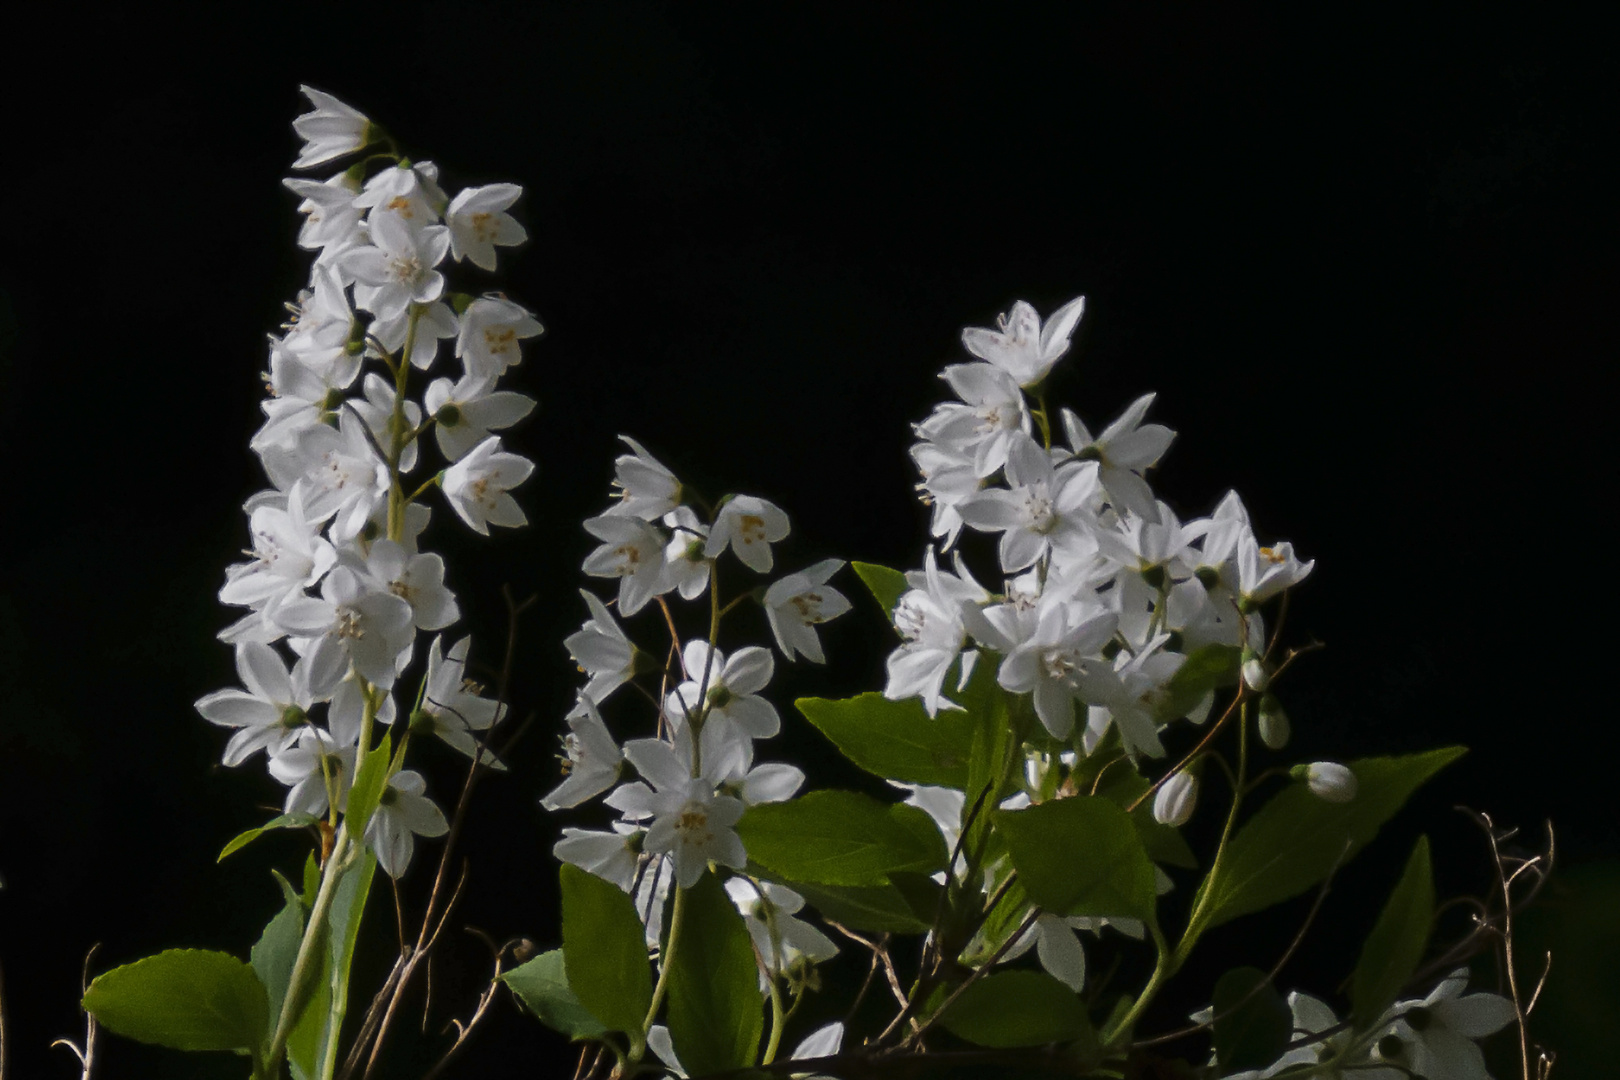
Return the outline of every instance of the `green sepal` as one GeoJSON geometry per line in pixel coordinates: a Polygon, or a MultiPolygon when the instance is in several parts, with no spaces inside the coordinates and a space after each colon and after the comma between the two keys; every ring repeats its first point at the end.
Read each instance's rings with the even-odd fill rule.
{"type": "Polygon", "coordinates": [[[1213,994],[1214,1030],[1213,1035],[1214,1051],[1222,1076],[1244,1070],[1266,1068],[1284,1053],[1292,1034],[1293,1022],[1290,1008],[1273,986],[1267,973],[1251,967],[1241,967],[1226,972],[1217,982],[1213,994]]]}
{"type": "Polygon", "coordinates": [[[624,1032],[639,1042],[642,1025],[652,999],[652,984],[644,928],[630,896],[617,886],[566,862],[560,869],[562,904],[562,931],[566,981],[581,1004],[606,1029],[624,1032]]]}
{"type": "Polygon", "coordinates": [[[1011,970],[987,975],[967,987],[944,1011],[938,1023],[954,1034],[975,1044],[995,1048],[1018,1048],[1061,1042],[1079,1042],[1084,1047],[1096,1048],[1096,1036],[1081,1000],[1066,985],[1043,971],[1011,970]]]}
{"type": "Polygon", "coordinates": [[[1395,1000],[1423,957],[1431,932],[1436,900],[1428,838],[1422,835],[1415,846],[1398,881],[1365,944],[1351,980],[1352,1015],[1359,1031],[1371,1028],[1395,1000]]]}
{"type": "Polygon", "coordinates": [[[776,876],[795,881],[842,886],[883,886],[894,872],[930,873],[943,869],[948,855],[939,829],[925,812],[905,804],[886,804],[862,793],[822,789],[785,802],[758,804],[749,808],[735,826],[752,859],[776,876]]]}
{"type": "Polygon", "coordinates": [[[1197,926],[1189,927],[1189,939],[1202,931],[1294,897],[1316,885],[1368,843],[1417,788],[1467,751],[1462,747],[1447,747],[1408,756],[1370,758],[1348,763],[1358,782],[1357,796],[1348,803],[1331,803],[1316,796],[1303,784],[1290,784],[1277,794],[1239,829],[1220,863],[1214,881],[1206,876],[1193,903],[1200,914],[1197,926]]]}
{"type": "Polygon", "coordinates": [[[258,827],[244,831],[231,840],[221,851],[216,863],[251,843],[267,831],[283,829],[304,828],[315,824],[319,820],[313,815],[300,812],[295,812],[278,816],[258,827]]]}
{"type": "Polygon", "coordinates": [[[268,1031],[268,1000],[264,986],[248,964],[224,952],[176,949],[110,970],[93,980],[83,997],[82,1006],[102,1027],[135,1040],[186,1051],[244,1051],[259,1054],[268,1031]]]}
{"type": "Polygon", "coordinates": [[[671,958],[667,1022],[674,1051],[689,1075],[698,1076],[746,1068],[756,1064],[763,1025],[763,1006],[759,990],[759,971],[751,940],[741,915],[716,875],[706,872],[685,893],[679,943],[671,958]]]}
{"type": "Polygon", "coordinates": [[[892,624],[894,611],[900,598],[911,589],[904,573],[880,565],[853,561],[851,567],[879,604],[887,618],[892,624]]]}
{"type": "Polygon", "coordinates": [[[568,984],[563,951],[559,948],[542,954],[499,976],[520,1002],[544,1024],[574,1041],[598,1037],[607,1030],[581,1003],[568,984]]]}

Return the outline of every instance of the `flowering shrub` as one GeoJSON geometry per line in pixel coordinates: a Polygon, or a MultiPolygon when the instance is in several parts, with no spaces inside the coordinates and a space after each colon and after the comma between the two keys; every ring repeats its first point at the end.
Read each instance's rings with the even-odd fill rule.
{"type": "MultiPolygon", "coordinates": [[[[548,952],[517,942],[495,948],[495,975],[444,1055],[455,1054],[504,986],[546,1026],[583,1045],[580,1074],[869,1073],[901,1062],[1031,1065],[1070,1075],[1485,1077],[1478,1040],[1513,1023],[1525,1040],[1521,997],[1467,991],[1466,958],[1484,947],[1518,903],[1511,876],[1462,942],[1430,942],[1437,904],[1427,841],[1420,838],[1349,976],[1346,1008],[1274,986],[1276,967],[1228,970],[1189,1028],[1146,1031],[1143,1016],[1212,928],[1317,890],[1372,839],[1415,789],[1464,752],[1455,746],[1404,757],[1286,763],[1291,724],[1278,689],[1309,646],[1285,643],[1288,597],[1315,565],[1256,531],[1237,492],[1183,523],[1147,479],[1176,436],[1149,419],[1151,393],[1099,430],[1046,398],[1047,375],[1066,355],[1085,306],[1079,297],[1046,316],[1020,301],[992,327],[963,330],[967,358],[940,373],[953,396],[916,425],[912,451],[933,534],[912,571],[833,559],[782,569],[773,547],[790,534],[789,514],[760,495],[701,493],[634,438],[625,437],[611,506],[583,526],[597,540],[583,573],[616,583],[610,598],[582,589],[587,619],[565,644],[586,680],[564,722],[562,773],[541,804],[595,816],[560,828],[562,924],[548,952]],[[871,593],[896,632],[884,687],[847,699],[802,698],[786,716],[768,696],[777,661],[828,663],[817,626],[853,609],[845,591],[871,593]],[[802,719],[897,797],[813,787],[797,765],[766,760],[758,744],[802,719]],[[806,1031],[794,1018],[809,995],[834,993],[820,966],[846,949],[871,959],[843,1021],[806,1031]],[[1202,806],[1222,822],[1213,850],[1197,851],[1181,833],[1202,806]],[[732,616],[747,604],[762,607],[771,638],[748,642],[732,616]],[[1170,920],[1158,898],[1191,888],[1189,914],[1170,920]],[[1113,977],[1122,957],[1142,958],[1143,980],[1113,977]]],[[[466,676],[494,652],[452,633],[462,611],[444,560],[419,543],[438,497],[474,532],[525,524],[519,490],[534,466],[499,443],[535,402],[501,385],[543,328],[526,308],[498,293],[457,291],[464,262],[488,273],[527,234],[509,212],[522,192],[508,183],[444,192],[432,163],[412,160],[365,114],[309,88],[297,169],[339,170],[324,180],[292,179],[314,265],[282,334],[271,340],[265,424],[250,439],[271,486],[248,501],[250,558],[229,570],[220,601],[246,611],[220,635],[235,651],[240,683],[196,702],[203,718],[228,730],[225,765],[262,761],[286,792],[282,814],[230,842],[226,855],[271,829],[307,829],[318,840],[249,957],[176,949],[102,974],[87,988],[85,1010],[111,1031],[183,1050],[231,1050],[247,1056],[253,1077],[369,1075],[406,987],[445,924],[451,848],[476,782],[503,765],[507,676],[483,687],[466,676]],[[376,872],[404,878],[421,839],[440,853],[420,932],[355,1026],[349,1018],[352,959],[376,872]],[[411,748],[434,738],[468,758],[468,779],[453,804],[407,765],[411,748]]]]}

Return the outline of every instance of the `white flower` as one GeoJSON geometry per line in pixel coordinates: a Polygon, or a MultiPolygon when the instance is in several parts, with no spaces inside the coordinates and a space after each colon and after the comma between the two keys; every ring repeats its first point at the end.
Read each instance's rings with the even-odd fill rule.
{"type": "Polygon", "coordinates": [[[1165,751],[1158,735],[1159,720],[1158,711],[1168,699],[1167,684],[1186,659],[1184,655],[1164,650],[1169,635],[1161,634],[1132,656],[1124,650],[1117,656],[1112,671],[1105,665],[1087,665],[1075,675],[1081,697],[1090,705],[1083,745],[1088,754],[1094,748],[1111,723],[1118,729],[1124,747],[1133,760],[1142,753],[1152,757],[1162,757],[1165,751]]]}
{"type": "Polygon", "coordinates": [[[299,87],[314,108],[293,120],[294,131],[305,141],[293,168],[307,168],[327,162],[362,149],[372,140],[372,124],[366,116],[331,95],[307,86],[299,87]]]}
{"type": "Polygon", "coordinates": [[[687,678],[666,698],[665,713],[668,721],[677,728],[684,727],[688,719],[706,715],[705,729],[718,723],[754,738],[774,736],[780,729],[779,717],[773,705],[756,694],[769,683],[774,671],[774,659],[768,651],[755,645],[738,650],[729,658],[719,649],[712,649],[706,640],[692,639],[684,648],[682,658],[687,678]]]}
{"type": "Polygon", "coordinates": [[[300,659],[289,673],[284,661],[269,645],[245,641],[236,648],[236,668],[246,690],[219,690],[194,703],[201,716],[213,723],[239,729],[229,741],[223,755],[223,764],[234,767],[262,748],[273,755],[287,748],[297,739],[300,729],[309,723],[308,711],[314,703],[308,682],[306,665],[300,659]]]}
{"type": "Polygon", "coordinates": [[[454,384],[445,377],[429,384],[424,394],[424,404],[427,412],[433,416],[436,441],[445,458],[453,462],[463,457],[494,431],[505,429],[520,421],[532,411],[536,402],[530,397],[511,391],[492,391],[487,380],[471,376],[465,376],[454,384]]]}
{"type": "Polygon", "coordinates": [[[314,639],[304,658],[310,669],[310,683],[317,696],[332,692],[351,664],[362,676],[385,690],[394,684],[397,657],[415,637],[410,603],[341,565],[332,571],[322,583],[322,599],[303,597],[285,602],[271,613],[271,618],[291,636],[314,639]]]}
{"type": "Polygon", "coordinates": [[[1029,434],[1031,422],[1018,384],[1006,370],[987,363],[949,365],[940,375],[966,404],[947,403],[939,405],[926,421],[916,426],[917,433],[924,438],[972,459],[975,476],[981,478],[989,476],[1004,465],[1014,433],[1029,434]]]}
{"type": "Polygon", "coordinates": [[[1040,382],[1069,348],[1071,335],[1084,310],[1084,297],[1077,297],[1053,312],[1043,328],[1036,310],[1025,301],[1017,301],[1008,313],[997,318],[997,329],[967,328],[962,331],[962,343],[968,351],[1008,372],[1020,386],[1028,387],[1040,382]]]}
{"type": "Polygon", "coordinates": [[[495,245],[512,246],[525,242],[528,234],[517,221],[505,212],[522,194],[522,188],[515,184],[501,183],[481,187],[464,189],[456,195],[446,212],[446,221],[450,231],[452,256],[459,262],[464,256],[483,270],[492,271],[496,268],[495,245]]]}
{"type": "Polygon", "coordinates": [[[813,963],[819,963],[838,955],[838,947],[815,927],[793,916],[804,906],[804,897],[789,888],[770,882],[756,883],[746,878],[732,877],[725,883],[727,893],[744,917],[744,922],[758,952],[771,972],[783,975],[801,956],[813,963]]]}
{"type": "Polygon", "coordinates": [[[1095,929],[1096,920],[1079,917],[1062,917],[1043,911],[1020,939],[1002,957],[1003,964],[1024,955],[1033,943],[1042,969],[1078,993],[1084,985],[1086,970],[1085,954],[1075,931],[1085,929],[1095,929]]]}
{"type": "Polygon", "coordinates": [[[465,678],[465,664],[471,639],[464,638],[452,645],[447,654],[441,654],[441,639],[436,636],[430,647],[423,700],[410,717],[410,729],[413,734],[426,733],[436,735],[452,747],[471,758],[498,769],[505,768],[487,748],[480,753],[479,743],[472,733],[486,731],[500,719],[504,712],[497,701],[480,695],[483,688],[465,678]]]}
{"type": "Polygon", "coordinates": [[[1082,558],[1096,550],[1096,482],[1091,470],[1072,464],[1055,467],[1051,455],[1026,435],[1018,432],[1010,442],[1006,467],[1008,488],[989,488],[961,500],[955,510],[968,525],[981,530],[1002,532],[999,553],[1002,569],[1010,574],[1029,567],[1050,551],[1059,551],[1072,558],[1082,558]]]}
{"type": "Polygon", "coordinates": [[[772,583],[765,593],[764,604],[768,620],[779,647],[787,659],[792,660],[798,652],[817,664],[826,662],[815,627],[848,611],[852,605],[844,595],[825,583],[845,564],[840,560],[828,559],[772,583]]]}
{"type": "Polygon", "coordinates": [[[319,523],[310,521],[306,513],[307,490],[299,481],[287,495],[285,508],[267,504],[254,507],[249,517],[253,561],[234,565],[227,569],[227,582],[218,595],[223,604],[254,606],[273,605],[280,600],[315,585],[336,564],[336,554],[331,544],[319,536],[319,523]]]}
{"type": "Polygon", "coordinates": [[[449,248],[448,230],[442,226],[428,226],[418,231],[413,229],[396,213],[373,213],[368,221],[371,244],[350,249],[339,259],[339,267],[357,281],[355,293],[357,305],[382,319],[397,318],[413,303],[427,304],[440,298],[444,285],[443,275],[434,269],[443,259],[449,248]]]}
{"type": "Polygon", "coordinates": [[[584,521],[584,528],[603,543],[586,558],[583,568],[588,575],[620,579],[619,608],[622,615],[633,615],[654,597],[669,590],[674,585],[665,569],[664,552],[666,538],[657,528],[646,522],[632,517],[602,515],[584,521]]]}
{"type": "Polygon", "coordinates": [[[1033,634],[1006,654],[997,676],[1000,686],[1014,693],[1032,693],[1035,710],[1044,727],[1056,738],[1065,739],[1073,728],[1077,673],[1087,666],[1108,666],[1098,655],[1116,631],[1117,619],[1113,613],[1103,609],[1086,610],[1082,605],[1067,603],[1049,596],[1037,606],[1038,618],[1033,634]]]}
{"type": "Polygon", "coordinates": [[[642,829],[615,823],[614,831],[606,832],[570,827],[563,828],[563,838],[554,845],[553,854],[558,860],[577,866],[610,882],[629,892],[634,881],[644,833],[642,829]]]}
{"type": "Polygon", "coordinates": [[[563,760],[564,779],[554,790],[541,799],[541,805],[548,810],[575,806],[605,791],[618,781],[624,760],[622,752],[608,731],[597,708],[588,697],[580,696],[576,709],[568,717],[570,732],[562,740],[566,756],[563,760]]]}
{"type": "Polygon", "coordinates": [[[1490,1080],[1482,1053],[1475,1041],[1498,1031],[1517,1018],[1511,1000],[1492,993],[1461,994],[1469,981],[1466,967],[1454,971],[1423,1000],[1401,1002],[1392,1009],[1398,1015],[1389,1033],[1401,1043],[1398,1054],[1389,1035],[1377,1043],[1380,1058],[1409,1066],[1415,1073],[1431,1080],[1490,1080]]]}
{"type": "Polygon", "coordinates": [[[336,794],[338,809],[344,807],[355,767],[355,747],[348,745],[341,745],[327,733],[313,727],[304,727],[299,732],[295,743],[271,755],[267,768],[275,780],[291,788],[283,805],[286,813],[307,813],[317,816],[325,815],[330,805],[328,783],[336,794]]]}
{"type": "Polygon", "coordinates": [[[1302,581],[1314,568],[1314,560],[1302,563],[1296,557],[1291,543],[1283,542],[1270,547],[1260,547],[1252,534],[1246,533],[1239,537],[1238,553],[1239,590],[1244,599],[1253,604],[1258,604],[1302,581]]]}
{"type": "Polygon", "coordinates": [[[1354,800],[1358,790],[1357,776],[1346,766],[1338,763],[1321,761],[1293,767],[1289,772],[1297,779],[1304,779],[1312,793],[1326,801],[1336,803],[1347,803],[1354,800]]]}
{"type": "Polygon", "coordinates": [[[711,861],[739,870],[746,864],[746,852],[733,827],[742,814],[745,805],[737,798],[716,794],[708,760],[703,763],[704,776],[691,776],[689,741],[686,754],[657,739],[640,739],[625,744],[624,754],[646,783],[639,781],[618,787],[607,799],[608,804],[622,811],[629,820],[653,819],[643,843],[649,853],[668,853],[673,861],[677,882],[683,889],[694,885],[711,861]]]}
{"type": "Polygon", "coordinates": [[[456,622],[461,616],[454,594],[443,584],[445,569],[443,558],[435,553],[409,554],[402,544],[381,538],[371,544],[364,563],[365,572],[383,589],[407,601],[411,605],[415,627],[424,630],[440,630],[456,622]]]}
{"type": "Polygon", "coordinates": [[[373,226],[382,217],[391,215],[411,230],[419,231],[436,224],[447,201],[445,194],[437,183],[438,169],[433,162],[420,162],[413,165],[399,165],[381,170],[366,181],[363,189],[355,198],[355,206],[371,211],[367,224],[373,226]]]}
{"type": "Polygon", "coordinates": [[[304,511],[309,521],[320,522],[332,517],[331,539],[338,544],[354,539],[360,533],[374,510],[387,501],[389,486],[388,468],[377,456],[366,437],[363,422],[347,408],[339,413],[337,431],[322,423],[301,432],[291,452],[268,447],[262,454],[266,469],[277,489],[288,490],[302,478],[306,494],[304,511]]]}
{"type": "MultiPolygon", "coordinates": [[[[364,398],[351,400],[348,404],[365,422],[377,444],[392,454],[395,438],[395,408],[399,398],[394,381],[372,372],[363,380],[364,398]]],[[[418,441],[413,439],[400,447],[398,466],[400,473],[409,473],[415,469],[419,455],[418,441]]],[[[405,433],[415,429],[421,424],[422,408],[416,402],[407,399],[400,403],[405,433]]]]}
{"type": "Polygon", "coordinates": [[[710,527],[701,522],[690,507],[679,506],[663,516],[663,524],[671,530],[671,537],[664,551],[665,569],[669,585],[677,588],[684,599],[692,600],[702,595],[708,584],[710,576],[710,564],[703,554],[710,527]]]}
{"type": "Polygon", "coordinates": [[[932,441],[924,441],[913,445],[910,454],[923,478],[917,486],[921,501],[933,508],[930,528],[932,535],[943,537],[946,550],[954,544],[964,523],[957,509],[960,503],[980,491],[980,482],[972,458],[932,441]]]}
{"type": "Polygon", "coordinates": [[[615,689],[633,676],[635,648],[601,599],[584,590],[579,590],[591,611],[591,617],[580,630],[564,640],[571,657],[591,679],[581,694],[593,702],[600,703],[615,689]]]}
{"type": "Polygon", "coordinates": [[[366,826],[364,838],[376,854],[378,863],[391,877],[398,878],[403,874],[412,856],[415,836],[434,837],[445,835],[449,826],[441,810],[422,794],[425,786],[422,776],[412,770],[402,769],[389,780],[377,806],[366,826]]]}
{"type": "Polygon", "coordinates": [[[544,328],[526,309],[500,295],[490,295],[473,300],[460,317],[456,348],[456,355],[463,360],[468,376],[494,382],[510,367],[521,361],[520,340],[540,335],[544,328]]]}
{"type": "Polygon", "coordinates": [[[1149,522],[1158,522],[1158,505],[1141,473],[1157,462],[1174,438],[1174,432],[1162,425],[1140,423],[1156,395],[1149,393],[1135,400],[1124,413],[1095,438],[1074,413],[1067,409],[1062,410],[1062,419],[1073,453],[1079,460],[1097,462],[1099,480],[1118,510],[1128,509],[1149,522]]]}
{"type": "Polygon", "coordinates": [[[904,641],[887,659],[888,682],[883,695],[893,701],[919,696],[931,717],[941,709],[954,710],[961,707],[943,696],[945,676],[960,655],[961,661],[958,688],[967,686],[978,652],[969,649],[962,614],[964,604],[979,604],[990,598],[957,559],[958,576],[938,570],[935,551],[930,547],[926,553],[923,573],[911,572],[906,576],[912,589],[901,597],[894,610],[893,623],[904,641]]]}
{"type": "Polygon", "coordinates": [[[619,437],[634,453],[615,458],[615,480],[613,484],[621,501],[606,513],[613,515],[629,515],[651,522],[676,509],[681,501],[682,490],[681,483],[670,470],[650,454],[640,443],[623,434],[619,437]]]}
{"type": "Polygon", "coordinates": [[[321,252],[316,261],[316,267],[324,267],[344,251],[364,241],[360,223],[364,210],[354,204],[356,184],[344,173],[340,173],[323,182],[297,178],[284,179],[283,185],[300,197],[301,201],[297,209],[306,216],[297,241],[300,247],[321,252]]]}
{"type": "Polygon", "coordinates": [[[487,535],[489,524],[515,528],[527,524],[526,516],[508,491],[524,482],[533,471],[534,465],[524,457],[500,451],[500,438],[491,436],[444,472],[442,482],[445,495],[458,516],[478,533],[487,535]]]}
{"type": "Polygon", "coordinates": [[[712,526],[705,548],[705,557],[715,559],[729,546],[743,563],[758,573],[768,573],[772,567],[772,553],[769,545],[785,538],[790,530],[788,516],[771,502],[752,496],[740,495],[732,498],[721,508],[712,526]]]}

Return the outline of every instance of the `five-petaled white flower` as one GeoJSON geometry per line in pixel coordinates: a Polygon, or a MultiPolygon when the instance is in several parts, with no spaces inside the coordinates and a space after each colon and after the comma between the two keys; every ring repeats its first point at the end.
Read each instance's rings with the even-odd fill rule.
{"type": "Polygon", "coordinates": [[[772,554],[770,545],[786,537],[790,529],[788,516],[771,502],[752,496],[740,495],[732,498],[721,508],[713,524],[705,546],[705,557],[713,559],[730,547],[742,562],[758,573],[768,573],[772,567],[772,554]]]}
{"type": "Polygon", "coordinates": [[[464,257],[483,270],[492,271],[496,268],[495,246],[515,246],[527,240],[526,230],[506,211],[522,195],[522,188],[516,184],[500,183],[481,187],[464,189],[452,200],[446,212],[446,222],[450,230],[452,255],[458,262],[464,257]]]}
{"type": "Polygon", "coordinates": [[[694,639],[687,643],[681,655],[687,678],[665,700],[666,719],[677,728],[684,727],[688,721],[703,718],[706,726],[725,725],[754,738],[775,736],[781,725],[775,707],[757,694],[769,683],[774,671],[774,660],[768,650],[755,646],[739,649],[728,658],[721,650],[711,648],[706,640],[694,639]]]}
{"type": "Polygon", "coordinates": [[[422,794],[425,788],[424,779],[413,770],[403,769],[390,778],[365,829],[365,840],[376,854],[379,865],[392,877],[399,878],[408,866],[414,847],[414,836],[437,837],[448,832],[448,823],[439,807],[422,794]]]}
{"type": "Polygon", "coordinates": [[[445,495],[458,515],[475,531],[487,535],[489,523],[510,528],[525,525],[528,519],[508,491],[524,482],[533,471],[533,463],[520,456],[500,451],[500,438],[491,436],[444,472],[442,483],[445,495]]]}
{"type": "Polygon", "coordinates": [[[305,142],[292,167],[300,169],[322,164],[361,149],[371,141],[373,130],[371,121],[362,113],[329,94],[304,85],[299,88],[313,106],[312,110],[297,117],[292,123],[295,131],[305,142]]]}
{"type": "Polygon", "coordinates": [[[1071,335],[1084,310],[1084,297],[1077,297],[1053,312],[1044,325],[1035,309],[1025,301],[1017,301],[1008,313],[997,318],[997,329],[967,328],[962,331],[962,342],[968,351],[1006,371],[1024,388],[1039,383],[1069,348],[1071,335]]]}
{"type": "Polygon", "coordinates": [[[848,611],[852,605],[844,595],[826,583],[844,564],[842,560],[828,559],[772,583],[765,593],[764,604],[768,620],[779,647],[787,659],[792,660],[798,652],[815,663],[825,663],[825,658],[815,627],[848,611]]]}
{"type": "Polygon", "coordinates": [[[587,557],[582,569],[592,576],[620,579],[619,610],[625,616],[633,615],[654,597],[669,590],[674,585],[665,567],[664,549],[667,539],[657,528],[640,519],[622,516],[602,515],[584,521],[584,528],[603,543],[587,557]]]}

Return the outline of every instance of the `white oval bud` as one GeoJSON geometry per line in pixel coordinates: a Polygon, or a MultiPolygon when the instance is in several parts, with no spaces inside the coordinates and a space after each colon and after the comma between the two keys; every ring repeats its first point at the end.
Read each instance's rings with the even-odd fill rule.
{"type": "Polygon", "coordinates": [[[1244,661],[1242,665],[1242,675],[1244,683],[1253,691],[1257,693],[1263,693],[1269,684],[1269,675],[1262,661],[1257,657],[1253,657],[1244,661]]]}
{"type": "Polygon", "coordinates": [[[1191,817],[1195,807],[1197,795],[1197,779],[1188,772],[1183,771],[1174,775],[1159,788],[1155,795],[1153,806],[1153,814],[1156,820],[1162,824],[1177,827],[1185,824],[1191,817]]]}
{"type": "Polygon", "coordinates": [[[1332,762],[1315,762],[1305,766],[1296,766],[1294,771],[1303,770],[1303,777],[1314,794],[1326,801],[1337,803],[1349,803],[1357,795],[1358,783],[1354,773],[1344,765],[1332,762]]]}
{"type": "Polygon", "coordinates": [[[1260,702],[1257,727],[1259,735],[1264,745],[1273,750],[1279,750],[1285,747],[1291,737],[1291,724],[1288,716],[1274,696],[1267,693],[1260,702]]]}

